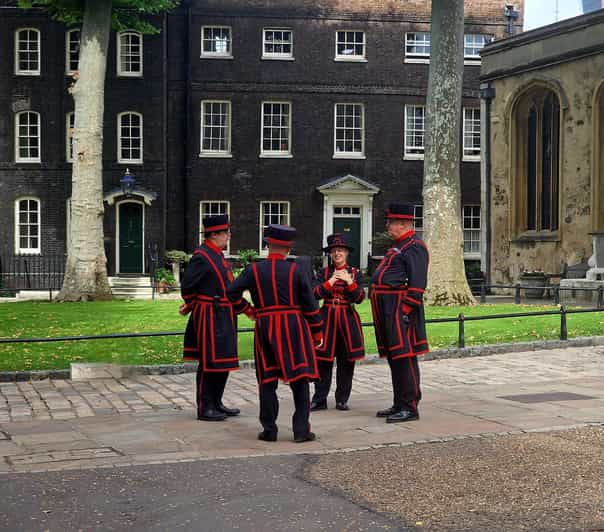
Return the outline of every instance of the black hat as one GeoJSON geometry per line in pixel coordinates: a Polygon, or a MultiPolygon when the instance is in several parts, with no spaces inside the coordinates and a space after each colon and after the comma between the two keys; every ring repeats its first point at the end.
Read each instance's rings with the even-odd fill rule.
{"type": "Polygon", "coordinates": [[[403,203],[391,203],[388,207],[385,212],[385,217],[388,219],[414,220],[415,207],[413,204],[403,203]]]}
{"type": "Polygon", "coordinates": [[[230,228],[229,220],[228,215],[224,214],[225,215],[215,215],[204,217],[202,221],[203,227],[203,232],[206,233],[224,231],[230,228]]]}
{"type": "Polygon", "coordinates": [[[291,247],[296,236],[296,229],[290,226],[274,224],[270,224],[264,231],[264,242],[268,244],[274,244],[286,247],[291,247]]]}
{"type": "Polygon", "coordinates": [[[325,253],[330,252],[332,248],[337,247],[345,248],[349,250],[349,251],[353,251],[354,248],[348,243],[346,236],[342,233],[335,233],[327,236],[327,246],[322,249],[325,253]]]}

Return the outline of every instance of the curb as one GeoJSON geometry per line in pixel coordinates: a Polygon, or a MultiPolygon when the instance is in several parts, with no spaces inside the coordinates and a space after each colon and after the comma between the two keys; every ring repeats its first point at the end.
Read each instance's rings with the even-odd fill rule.
{"type": "MultiPolygon", "coordinates": [[[[604,336],[596,336],[592,337],[580,337],[568,340],[549,340],[501,344],[491,344],[461,348],[452,348],[435,350],[421,356],[423,361],[484,356],[542,350],[548,350],[575,347],[591,347],[604,345],[604,336]]],[[[138,375],[173,375],[197,372],[197,363],[184,363],[182,364],[135,365],[118,366],[121,372],[122,378],[138,375]]],[[[71,369],[53,370],[17,371],[8,371],[0,372],[0,383],[32,381],[51,379],[71,379],[71,369]]],[[[361,365],[386,363],[386,361],[373,354],[368,358],[356,362],[361,365]]],[[[240,369],[255,369],[255,362],[251,360],[240,361],[240,369]]]]}

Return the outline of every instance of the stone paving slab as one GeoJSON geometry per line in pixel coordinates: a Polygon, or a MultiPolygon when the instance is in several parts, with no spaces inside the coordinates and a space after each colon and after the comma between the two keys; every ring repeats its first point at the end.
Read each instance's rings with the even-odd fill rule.
{"type": "Polygon", "coordinates": [[[495,355],[480,358],[436,360],[421,363],[424,398],[420,406],[421,419],[415,422],[389,425],[374,416],[376,411],[391,404],[391,385],[387,364],[372,364],[357,366],[349,413],[335,410],[331,401],[329,410],[315,413],[311,416],[312,427],[319,437],[316,441],[300,445],[294,443],[290,427],[293,406],[288,385],[280,385],[278,391],[281,402],[279,442],[267,443],[255,439],[259,428],[255,378],[253,370],[241,370],[230,375],[224,402],[241,408],[242,414],[219,424],[196,421],[194,409],[194,375],[146,375],[123,379],[97,379],[93,381],[55,381],[0,384],[0,473],[96,467],[254,456],[311,453],[326,453],[388,445],[397,446],[462,438],[475,438],[604,423],[604,347],[589,347],[495,355]],[[549,394],[542,402],[519,403],[505,396],[549,394]],[[583,395],[589,399],[560,400],[565,392],[583,395]],[[108,455],[86,456],[95,449],[112,449],[108,455]],[[24,405],[32,405],[35,400],[37,405],[24,415],[24,405]]]}

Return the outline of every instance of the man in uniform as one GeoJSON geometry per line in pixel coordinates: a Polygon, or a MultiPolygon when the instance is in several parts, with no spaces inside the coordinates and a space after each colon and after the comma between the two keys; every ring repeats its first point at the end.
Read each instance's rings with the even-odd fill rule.
{"type": "Polygon", "coordinates": [[[293,395],[295,407],[292,423],[295,443],[315,440],[315,435],[310,429],[309,416],[310,412],[309,381],[318,377],[315,346],[322,343],[321,320],[312,290],[309,277],[298,264],[284,260],[292,247],[296,232],[294,227],[279,225],[269,225],[264,234],[264,240],[268,247],[268,260],[252,263],[229,287],[227,293],[229,299],[234,303],[240,301],[244,291],[249,289],[254,306],[256,320],[254,337],[256,374],[259,385],[260,407],[260,419],[263,429],[257,437],[264,441],[276,441],[278,433],[276,422],[279,406],[276,392],[279,378],[290,385],[293,395]]]}
{"type": "Polygon", "coordinates": [[[426,286],[429,256],[425,243],[417,237],[413,228],[414,212],[413,204],[391,204],[386,212],[386,229],[394,243],[376,269],[371,282],[371,303],[378,350],[381,357],[387,357],[391,372],[394,398],[392,407],[377,412],[377,417],[385,417],[387,423],[405,422],[419,419],[418,404],[421,398],[419,366],[417,356],[428,352],[423,303],[423,294],[426,286]]]}
{"type": "Polygon", "coordinates": [[[226,298],[226,288],[233,279],[232,271],[223,254],[230,237],[230,228],[227,215],[205,217],[203,221],[205,240],[194,252],[181,283],[181,293],[185,303],[179,308],[182,315],[190,314],[184,338],[184,359],[199,361],[196,380],[197,419],[208,421],[222,421],[228,416],[235,416],[240,413],[239,409],[228,408],[223,404],[222,399],[229,372],[238,369],[236,313],[244,312],[251,315],[252,310],[248,303],[241,299],[232,303],[226,298]]]}
{"type": "Polygon", "coordinates": [[[337,363],[335,400],[337,409],[343,411],[349,410],[348,400],[351,393],[355,362],[364,357],[364,340],[359,316],[354,307],[354,303],[361,303],[364,298],[364,291],[360,285],[361,275],[359,270],[347,264],[347,258],[352,248],[342,233],[335,233],[327,237],[327,246],[322,250],[331,256],[331,265],[323,268],[315,283],[314,290],[315,298],[325,300],[321,309],[323,324],[323,345],[317,349],[317,355],[320,378],[315,384],[315,391],[311,404],[311,411],[323,410],[327,409],[327,399],[331,385],[334,359],[337,363]]]}

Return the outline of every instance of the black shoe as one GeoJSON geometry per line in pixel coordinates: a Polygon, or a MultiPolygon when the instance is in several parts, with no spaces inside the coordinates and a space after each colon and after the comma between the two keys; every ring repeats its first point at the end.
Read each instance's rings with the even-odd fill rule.
{"type": "Polygon", "coordinates": [[[295,435],[293,440],[297,443],[301,443],[309,441],[313,441],[317,438],[314,432],[309,432],[303,435],[295,435]]]}
{"type": "Polygon", "coordinates": [[[381,410],[376,413],[376,417],[387,417],[392,415],[400,411],[399,409],[392,406],[392,407],[382,410],[381,410]]]}
{"type": "Polygon", "coordinates": [[[343,402],[337,402],[336,405],[336,409],[338,410],[345,411],[349,411],[350,409],[349,405],[347,403],[343,402]]]}
{"type": "Polygon", "coordinates": [[[310,411],[314,411],[325,410],[328,408],[326,402],[318,402],[312,401],[310,407],[310,411]]]}
{"type": "Polygon", "coordinates": [[[386,418],[386,423],[394,423],[411,421],[419,419],[419,414],[416,412],[408,410],[402,410],[398,412],[391,415],[386,418]]]}
{"type": "Polygon", "coordinates": [[[198,420],[211,421],[222,421],[226,419],[226,414],[217,410],[213,408],[207,408],[200,414],[198,414],[198,420]]]}
{"type": "Polygon", "coordinates": [[[258,439],[264,441],[270,442],[274,442],[277,441],[277,433],[266,430],[264,430],[258,433],[258,439]]]}
{"type": "Polygon", "coordinates": [[[240,409],[236,408],[229,408],[224,405],[221,403],[217,406],[216,410],[220,412],[225,414],[226,416],[231,417],[236,416],[240,414],[240,409]]]}

